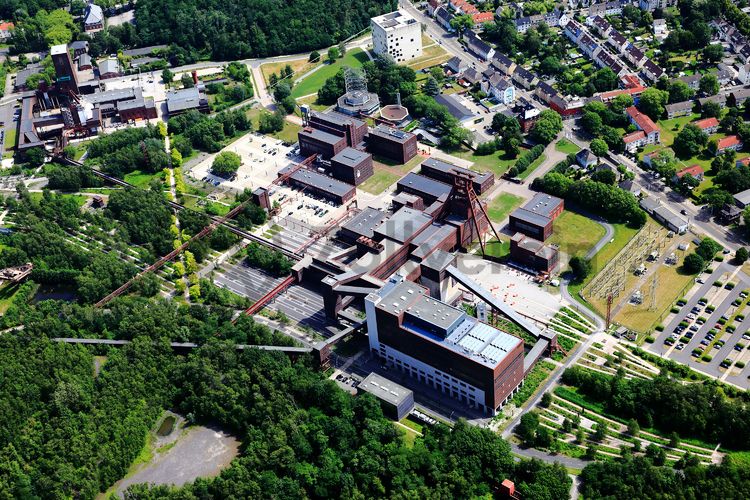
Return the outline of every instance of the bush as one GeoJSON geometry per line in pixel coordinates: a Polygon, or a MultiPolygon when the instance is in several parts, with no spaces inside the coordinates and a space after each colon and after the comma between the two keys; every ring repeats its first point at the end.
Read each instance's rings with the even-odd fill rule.
{"type": "Polygon", "coordinates": [[[659,324],[661,325],[657,325],[655,328],[656,331],[663,332],[665,327],[663,326],[665,325],[659,324]]]}
{"type": "Polygon", "coordinates": [[[655,337],[651,336],[647,337],[645,340],[646,344],[647,343],[653,344],[655,341],[655,337]]]}
{"type": "Polygon", "coordinates": [[[736,361],[735,363],[735,367],[742,369],[746,366],[744,362],[742,361],[736,361]]]}
{"type": "Polygon", "coordinates": [[[213,161],[211,168],[212,173],[219,176],[228,178],[235,175],[241,164],[241,159],[239,155],[230,151],[225,151],[218,154],[213,161]]]}
{"type": "Polygon", "coordinates": [[[516,162],[513,167],[509,171],[509,175],[516,176],[522,173],[537,159],[541,156],[544,150],[544,146],[540,145],[536,145],[529,151],[523,154],[516,162]]]}
{"type": "Polygon", "coordinates": [[[712,360],[712,356],[708,355],[703,355],[701,358],[702,361],[707,362],[711,362],[712,360]]]}
{"type": "Polygon", "coordinates": [[[681,310],[677,307],[672,307],[670,310],[671,313],[679,313],[679,310],[681,310]]]}

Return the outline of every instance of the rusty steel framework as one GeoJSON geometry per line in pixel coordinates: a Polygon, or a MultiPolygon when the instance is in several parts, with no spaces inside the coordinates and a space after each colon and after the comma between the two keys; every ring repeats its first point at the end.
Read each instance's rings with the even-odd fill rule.
{"type": "Polygon", "coordinates": [[[311,155],[301,162],[295,165],[288,171],[278,177],[272,181],[272,185],[280,185],[287,181],[292,175],[302,168],[307,168],[311,166],[314,162],[317,156],[318,155],[311,155]]]}
{"type": "Polygon", "coordinates": [[[474,227],[482,251],[482,255],[485,256],[485,245],[477,216],[480,211],[486,220],[496,239],[500,241],[499,236],[490,219],[484,207],[474,191],[472,176],[466,173],[458,171],[453,171],[454,179],[454,188],[451,197],[451,201],[455,203],[459,203],[468,205],[468,216],[474,227]]]}
{"type": "Polygon", "coordinates": [[[103,306],[126,291],[134,284],[146,275],[159,269],[165,264],[173,259],[189,247],[194,242],[212,233],[219,225],[223,224],[236,215],[250,203],[252,199],[248,199],[230,211],[223,217],[214,221],[188,240],[171,252],[161,258],[144,270],[139,273],[124,284],[96,303],[94,306],[98,308],[103,306]]]}

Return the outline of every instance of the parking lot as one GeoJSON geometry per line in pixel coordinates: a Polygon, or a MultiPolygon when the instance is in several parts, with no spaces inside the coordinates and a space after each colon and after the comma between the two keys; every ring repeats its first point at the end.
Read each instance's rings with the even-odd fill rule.
{"type": "Polygon", "coordinates": [[[677,306],[680,312],[670,315],[664,325],[664,331],[659,333],[653,344],[645,344],[651,352],[687,365],[695,370],[747,389],[750,385],[748,378],[750,371],[743,365],[750,362],[750,333],[750,318],[744,319],[750,312],[747,306],[750,287],[750,277],[729,264],[720,264],[709,277],[705,275],[700,279],[705,282],[696,286],[682,306],[677,306]]]}
{"type": "Polygon", "coordinates": [[[242,162],[234,178],[230,180],[211,174],[210,169],[216,155],[210,155],[190,170],[188,175],[197,180],[203,180],[217,186],[221,186],[241,192],[245,189],[252,189],[269,186],[277,177],[278,171],[290,163],[291,148],[283,145],[281,141],[258,134],[248,133],[222,150],[233,152],[239,155],[242,162]]]}

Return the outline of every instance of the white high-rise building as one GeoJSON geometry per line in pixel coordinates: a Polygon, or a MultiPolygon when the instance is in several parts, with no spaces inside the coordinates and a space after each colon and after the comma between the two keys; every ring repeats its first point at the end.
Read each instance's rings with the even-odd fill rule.
{"type": "Polygon", "coordinates": [[[397,10],[371,19],[372,34],[374,53],[381,56],[387,56],[397,63],[411,60],[422,55],[422,48],[421,27],[420,23],[405,11],[397,10]]]}

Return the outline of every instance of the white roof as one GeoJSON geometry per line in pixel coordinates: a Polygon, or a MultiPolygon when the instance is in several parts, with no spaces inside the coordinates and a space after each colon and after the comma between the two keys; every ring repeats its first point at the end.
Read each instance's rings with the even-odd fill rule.
{"type": "Polygon", "coordinates": [[[104,22],[104,15],[101,7],[95,4],[91,3],[87,7],[84,24],[96,24],[104,22]]]}

